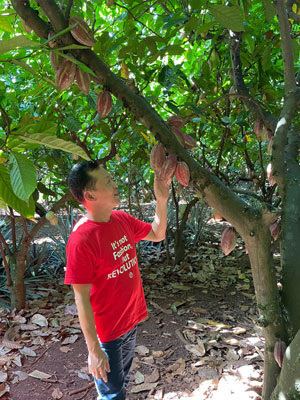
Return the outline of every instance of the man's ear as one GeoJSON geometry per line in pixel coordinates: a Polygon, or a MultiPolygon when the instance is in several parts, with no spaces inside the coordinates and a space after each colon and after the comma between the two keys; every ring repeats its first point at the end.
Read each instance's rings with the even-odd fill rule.
{"type": "Polygon", "coordinates": [[[84,200],[87,201],[92,201],[96,200],[95,196],[91,193],[93,192],[87,191],[85,191],[84,194],[84,200]]]}

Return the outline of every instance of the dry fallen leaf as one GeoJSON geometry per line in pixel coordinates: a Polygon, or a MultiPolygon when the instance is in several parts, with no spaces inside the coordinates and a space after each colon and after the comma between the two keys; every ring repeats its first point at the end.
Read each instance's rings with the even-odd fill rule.
{"type": "Polygon", "coordinates": [[[51,375],[49,375],[46,373],[42,372],[38,370],[35,370],[28,374],[28,375],[35,378],[40,379],[47,379],[51,378],[51,375]]]}
{"type": "Polygon", "coordinates": [[[48,322],[46,318],[43,315],[39,314],[34,314],[31,319],[31,323],[35,324],[42,327],[48,327],[48,322]]]}
{"type": "Polygon", "coordinates": [[[149,350],[146,346],[140,345],[141,346],[137,346],[135,349],[135,353],[136,351],[139,355],[144,356],[148,354],[149,354],[149,350]]]}
{"type": "Polygon", "coordinates": [[[0,383],[6,382],[8,375],[6,372],[0,371],[0,383]]]}
{"type": "Polygon", "coordinates": [[[62,345],[71,344],[75,343],[78,338],[78,337],[77,333],[76,335],[73,335],[68,337],[63,340],[62,345]]]}
{"type": "Polygon", "coordinates": [[[64,353],[68,353],[69,352],[73,350],[68,346],[61,346],[59,350],[64,353]]]}
{"type": "Polygon", "coordinates": [[[206,351],[204,345],[199,344],[197,345],[189,344],[184,347],[190,352],[195,355],[200,357],[204,356],[206,351]]]}
{"type": "Polygon", "coordinates": [[[143,384],[135,386],[131,389],[132,394],[133,393],[137,393],[145,391],[149,391],[155,388],[158,384],[159,383],[143,383],[143,384]]]}
{"type": "Polygon", "coordinates": [[[55,388],[52,393],[51,396],[52,394],[52,398],[57,399],[61,399],[63,396],[63,394],[59,388],[55,388]]]}
{"type": "Polygon", "coordinates": [[[138,370],[135,374],[135,384],[139,385],[143,383],[144,383],[145,379],[144,375],[140,372],[138,370]]]}
{"type": "Polygon", "coordinates": [[[155,368],[152,373],[151,375],[147,375],[145,379],[145,383],[153,383],[157,382],[160,378],[160,374],[158,369],[156,368],[155,368]]]}
{"type": "Polygon", "coordinates": [[[26,355],[24,356],[35,357],[37,356],[35,351],[27,347],[23,347],[25,348],[19,350],[21,354],[26,355]]]}

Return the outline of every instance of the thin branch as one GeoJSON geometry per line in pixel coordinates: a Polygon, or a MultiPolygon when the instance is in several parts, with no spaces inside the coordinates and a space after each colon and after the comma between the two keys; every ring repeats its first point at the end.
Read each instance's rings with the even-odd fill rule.
{"type": "Polygon", "coordinates": [[[7,286],[10,287],[13,285],[12,281],[9,267],[5,254],[4,249],[0,240],[0,250],[2,257],[4,265],[6,271],[7,279],[7,286]]]}
{"type": "Polygon", "coordinates": [[[73,0],[69,0],[68,3],[66,10],[65,15],[66,20],[69,20],[70,16],[70,12],[73,4],[73,0]]]}
{"type": "Polygon", "coordinates": [[[8,207],[10,212],[11,225],[12,229],[12,235],[13,251],[15,252],[17,251],[16,238],[16,229],[15,216],[12,208],[10,207],[8,207]]]}
{"type": "Polygon", "coordinates": [[[9,256],[10,254],[11,256],[11,252],[7,243],[2,233],[0,231],[0,241],[2,241],[3,245],[5,248],[9,256]]]}

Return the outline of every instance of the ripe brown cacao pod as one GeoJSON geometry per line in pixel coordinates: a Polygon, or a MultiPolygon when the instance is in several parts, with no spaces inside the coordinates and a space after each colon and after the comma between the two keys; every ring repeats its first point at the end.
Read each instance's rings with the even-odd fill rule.
{"type": "Polygon", "coordinates": [[[177,115],[176,115],[169,117],[167,120],[167,125],[169,125],[171,127],[177,127],[179,128],[184,126],[185,125],[184,121],[183,121],[181,116],[177,115]]]}
{"type": "Polygon", "coordinates": [[[158,172],[160,171],[164,161],[165,161],[166,157],[165,153],[165,149],[162,143],[158,143],[154,145],[151,151],[150,158],[150,164],[153,171],[158,172]]]}
{"type": "Polygon", "coordinates": [[[187,134],[184,134],[184,147],[188,149],[193,149],[197,147],[197,144],[194,138],[191,136],[187,134]]]}
{"type": "Polygon", "coordinates": [[[76,71],[75,75],[77,84],[80,90],[86,95],[88,95],[90,88],[90,77],[88,72],[81,70],[77,65],[76,67],[76,71]]]}
{"type": "Polygon", "coordinates": [[[188,186],[190,179],[190,173],[188,165],[185,162],[181,161],[179,163],[178,161],[175,171],[175,176],[180,184],[183,186],[188,186]]]}
{"type": "Polygon", "coordinates": [[[184,146],[185,144],[184,136],[185,136],[181,131],[179,127],[173,126],[171,127],[172,131],[181,145],[184,146]]]}
{"type": "Polygon", "coordinates": [[[51,51],[50,54],[50,62],[52,67],[55,71],[59,71],[58,70],[62,64],[64,60],[64,58],[56,51],[51,51]]]}
{"type": "Polygon", "coordinates": [[[286,351],[287,345],[286,347],[286,343],[280,340],[276,342],[274,348],[274,357],[276,361],[280,368],[282,367],[283,359],[286,351]]]}
{"type": "MultiPolygon", "coordinates": [[[[51,40],[53,41],[48,42],[49,47],[54,48],[57,46],[55,40],[51,40]]],[[[48,34],[48,39],[49,39],[55,35],[56,33],[52,31],[51,30],[48,34]]]]}
{"type": "Polygon", "coordinates": [[[73,25],[77,22],[77,26],[71,30],[71,33],[74,38],[80,43],[86,46],[93,46],[95,43],[94,37],[92,31],[84,20],[78,17],[71,17],[69,21],[69,26],[73,25]]]}
{"type": "Polygon", "coordinates": [[[269,228],[271,235],[275,241],[277,239],[280,231],[280,221],[276,221],[276,222],[270,225],[269,228]]]}
{"type": "Polygon", "coordinates": [[[103,118],[109,114],[112,108],[112,106],[113,104],[111,95],[109,91],[105,90],[98,95],[96,105],[97,112],[98,112],[101,118],[103,118]]]}
{"type": "Polygon", "coordinates": [[[221,246],[223,253],[227,256],[235,247],[237,240],[237,234],[234,228],[232,227],[227,227],[223,232],[221,240],[221,246]]]}
{"type": "Polygon", "coordinates": [[[76,65],[72,62],[69,60],[64,60],[60,67],[59,68],[56,74],[56,84],[58,87],[60,91],[61,91],[65,90],[71,86],[74,80],[75,76],[76,65]]]}
{"type": "Polygon", "coordinates": [[[177,158],[175,154],[171,154],[164,161],[159,174],[160,179],[161,179],[167,183],[169,184],[172,180],[177,164],[177,158]]]}
{"type": "Polygon", "coordinates": [[[255,134],[257,137],[259,141],[267,141],[269,136],[267,128],[264,126],[263,122],[257,120],[254,126],[254,130],[255,134]]]}

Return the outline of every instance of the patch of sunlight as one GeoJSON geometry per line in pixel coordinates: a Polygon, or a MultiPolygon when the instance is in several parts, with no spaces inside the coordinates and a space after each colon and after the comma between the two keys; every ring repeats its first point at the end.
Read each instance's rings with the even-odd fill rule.
{"type": "Polygon", "coordinates": [[[288,346],[285,353],[286,358],[289,360],[291,359],[291,351],[290,346],[288,346]]]}
{"type": "Polygon", "coordinates": [[[280,392],[279,395],[278,400],[287,400],[287,399],[283,392],[280,392]]]}

